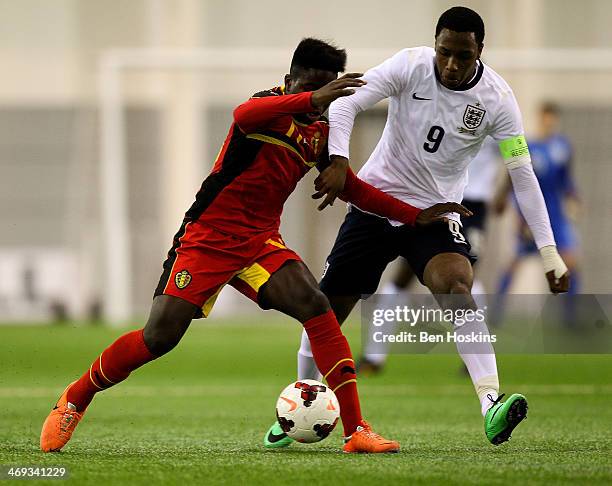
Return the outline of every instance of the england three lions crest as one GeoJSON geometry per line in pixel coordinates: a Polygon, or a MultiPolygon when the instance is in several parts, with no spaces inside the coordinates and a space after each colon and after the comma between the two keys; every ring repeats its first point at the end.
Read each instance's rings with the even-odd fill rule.
{"type": "Polygon", "coordinates": [[[466,127],[472,130],[478,128],[481,124],[483,120],[486,110],[472,105],[468,104],[465,110],[463,117],[463,121],[466,127]]]}

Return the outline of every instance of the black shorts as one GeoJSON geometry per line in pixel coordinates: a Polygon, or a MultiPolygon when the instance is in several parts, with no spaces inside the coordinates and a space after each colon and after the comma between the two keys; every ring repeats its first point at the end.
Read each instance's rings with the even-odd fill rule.
{"type": "Polygon", "coordinates": [[[471,252],[475,255],[479,255],[482,249],[487,213],[487,204],[483,201],[464,199],[461,204],[474,213],[471,217],[462,219],[463,232],[471,243],[471,252]]]}
{"type": "Polygon", "coordinates": [[[487,204],[483,201],[465,199],[460,203],[474,213],[471,217],[462,219],[462,225],[465,232],[472,228],[483,231],[485,225],[487,213],[487,204]]]}
{"type": "Polygon", "coordinates": [[[405,257],[418,278],[422,283],[425,268],[430,259],[439,253],[460,253],[474,263],[476,259],[470,252],[471,246],[464,234],[459,222],[439,223],[421,227],[391,225],[387,219],[365,213],[351,206],[339,231],[336,241],[326,262],[323,276],[319,286],[326,295],[367,295],[375,293],[383,272],[388,264],[399,256],[405,257]]]}

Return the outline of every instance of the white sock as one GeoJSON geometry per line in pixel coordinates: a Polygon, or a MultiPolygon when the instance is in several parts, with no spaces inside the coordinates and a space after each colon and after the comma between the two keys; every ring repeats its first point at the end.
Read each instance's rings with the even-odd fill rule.
{"type": "MultiPolygon", "coordinates": [[[[378,298],[378,307],[384,309],[389,308],[393,308],[401,302],[401,305],[409,305],[409,295],[404,288],[400,288],[392,281],[386,283],[383,287],[378,298]]],[[[389,352],[389,343],[385,342],[379,343],[372,340],[367,340],[364,344],[363,355],[367,360],[375,364],[381,365],[385,362],[389,352]]],[[[384,331],[386,335],[392,334],[398,324],[394,321],[385,324],[384,331]]],[[[372,336],[374,332],[374,324],[370,322],[367,336],[372,336]]]]}
{"type": "MultiPolygon", "coordinates": [[[[495,353],[493,347],[490,343],[481,343],[477,344],[469,343],[462,343],[458,342],[456,346],[459,353],[467,368],[479,399],[481,406],[481,412],[483,417],[492,404],[491,399],[495,400],[498,396],[499,384],[495,353]]],[[[485,322],[473,322],[464,326],[464,331],[478,333],[476,334],[488,335],[488,329],[485,322]]]]}
{"type": "Polygon", "coordinates": [[[487,298],[486,291],[483,285],[481,280],[475,279],[473,282],[471,293],[474,300],[479,309],[487,309],[487,298]]]}
{"type": "Polygon", "coordinates": [[[319,371],[315,363],[310,344],[306,331],[303,330],[301,338],[301,344],[297,354],[297,368],[298,380],[309,379],[313,379],[318,381],[322,381],[322,375],[319,371]]]}
{"type": "Polygon", "coordinates": [[[485,294],[485,290],[481,280],[478,279],[474,279],[471,292],[472,296],[485,294]]]}

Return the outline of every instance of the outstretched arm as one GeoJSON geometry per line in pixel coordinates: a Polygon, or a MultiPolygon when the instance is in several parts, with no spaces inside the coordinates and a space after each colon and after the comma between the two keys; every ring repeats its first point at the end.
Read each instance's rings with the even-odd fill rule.
{"type": "Polygon", "coordinates": [[[567,292],[569,285],[569,275],[567,267],[558,253],[547,210],[543,195],[532,166],[529,155],[526,142],[523,136],[519,136],[504,141],[500,144],[502,153],[504,157],[517,202],[521,212],[530,229],[542,257],[545,273],[552,293],[558,293],[567,292]]]}
{"type": "Polygon", "coordinates": [[[558,252],[543,195],[532,166],[528,146],[525,138],[520,111],[513,93],[509,88],[504,94],[500,108],[493,124],[492,137],[499,142],[500,151],[509,175],[519,208],[533,236],[542,258],[545,273],[551,292],[555,294],[569,291],[569,273],[566,266],[558,252]]]}
{"type": "MultiPolygon", "coordinates": [[[[445,214],[456,212],[465,217],[473,216],[471,212],[460,204],[447,202],[438,204],[422,210],[393,197],[358,178],[349,167],[347,158],[335,156],[327,157],[327,147],[325,147],[317,167],[322,172],[315,181],[315,188],[317,192],[312,196],[314,200],[324,196],[327,188],[337,184],[338,190],[333,192],[334,196],[353,204],[361,210],[382,216],[409,225],[423,225],[445,220],[445,214]]],[[[317,207],[322,210],[328,205],[331,192],[328,192],[325,201],[317,207]]]]}
{"type": "Polygon", "coordinates": [[[326,196],[319,209],[332,205],[342,188],[344,183],[342,168],[345,164],[348,168],[349,150],[349,142],[355,119],[358,113],[367,109],[384,99],[397,94],[402,90],[408,77],[409,55],[407,50],[403,50],[365,73],[363,79],[367,84],[357,90],[354,95],[340,98],[332,103],[329,110],[330,130],[328,143],[331,160],[331,166],[325,169],[315,182],[316,198],[326,196]]]}
{"type": "Polygon", "coordinates": [[[354,93],[353,88],[361,86],[366,83],[358,78],[363,75],[360,73],[348,73],[340,78],[332,81],[316,91],[304,92],[295,94],[264,96],[255,96],[238,106],[234,111],[234,121],[244,133],[251,133],[259,129],[268,127],[277,119],[282,116],[300,113],[307,113],[315,111],[323,112],[331,102],[340,97],[348,96],[354,93]]]}
{"type": "Polygon", "coordinates": [[[379,65],[369,70],[364,74],[363,78],[368,84],[356,91],[355,95],[337,100],[330,106],[329,115],[330,122],[329,151],[330,155],[342,156],[349,159],[349,142],[355,119],[359,113],[372,107],[380,101],[398,94],[402,91],[406,84],[408,78],[409,62],[409,53],[406,49],[399,52],[379,65]]]}
{"type": "Polygon", "coordinates": [[[460,204],[447,202],[438,204],[423,210],[401,201],[367,183],[356,176],[350,168],[348,168],[344,188],[338,197],[342,200],[353,204],[361,210],[382,216],[409,225],[422,225],[444,220],[444,214],[456,212],[467,218],[473,214],[460,204]]]}
{"type": "Polygon", "coordinates": [[[306,113],[310,112],[314,110],[311,100],[313,92],[304,92],[299,94],[266,96],[262,97],[254,96],[234,109],[234,121],[244,133],[251,133],[260,129],[268,126],[278,118],[289,114],[306,113]]]}

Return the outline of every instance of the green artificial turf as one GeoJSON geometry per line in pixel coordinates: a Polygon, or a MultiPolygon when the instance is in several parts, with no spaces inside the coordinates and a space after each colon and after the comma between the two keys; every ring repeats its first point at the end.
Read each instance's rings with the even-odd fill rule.
{"type": "MultiPolygon", "coordinates": [[[[64,452],[53,454],[40,453],[38,443],[41,424],[64,386],[84,372],[100,351],[125,330],[86,326],[0,326],[0,465],[25,466],[61,465],[69,469],[69,482],[77,484],[326,484],[375,485],[400,484],[610,484],[612,480],[612,356],[500,356],[498,362],[503,393],[522,392],[529,399],[529,418],[515,430],[512,440],[497,448],[486,441],[480,409],[469,379],[462,374],[458,355],[391,356],[383,376],[359,379],[363,412],[377,432],[401,442],[401,454],[380,456],[341,454],[341,430],[336,430],[331,437],[315,445],[294,444],[286,450],[268,451],[262,447],[262,435],[273,421],[276,396],[295,376],[295,355],[301,331],[296,323],[267,313],[258,315],[256,323],[245,319],[197,321],[177,348],[165,357],[142,368],[118,386],[97,396],[64,452]]],[[[359,346],[359,330],[354,324],[346,329],[356,352],[359,346]]]]}

